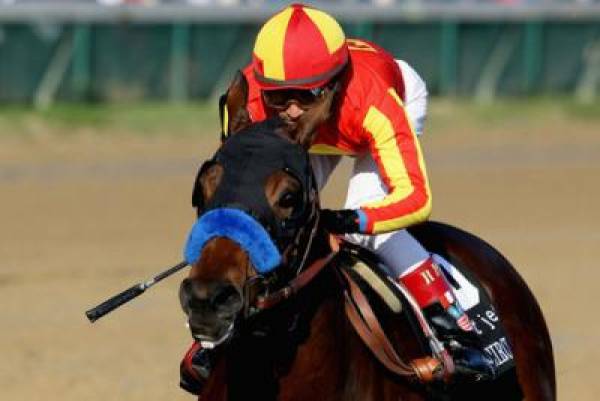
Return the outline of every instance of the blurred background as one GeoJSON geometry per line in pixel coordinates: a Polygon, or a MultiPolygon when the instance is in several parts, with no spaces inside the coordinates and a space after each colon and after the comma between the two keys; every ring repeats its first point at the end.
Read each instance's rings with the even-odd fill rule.
{"type": "MultiPolygon", "coordinates": [[[[180,261],[185,234],[195,218],[190,202],[192,184],[198,165],[216,149],[219,133],[216,101],[234,72],[248,62],[259,23],[287,3],[279,1],[241,0],[0,0],[0,355],[0,391],[4,400],[193,400],[178,387],[178,363],[191,340],[176,295],[183,273],[164,281],[138,299],[92,325],[85,320],[84,311],[112,295],[180,261]]],[[[349,36],[372,40],[415,67],[428,84],[431,99],[423,143],[434,196],[433,219],[448,222],[479,235],[500,249],[526,279],[545,312],[555,347],[560,400],[596,401],[600,388],[594,368],[600,360],[596,343],[600,330],[595,310],[600,246],[598,199],[600,178],[600,2],[594,0],[331,0],[315,3],[339,18],[349,36]]],[[[331,208],[342,205],[350,162],[340,167],[323,194],[323,203],[331,208]]]]}

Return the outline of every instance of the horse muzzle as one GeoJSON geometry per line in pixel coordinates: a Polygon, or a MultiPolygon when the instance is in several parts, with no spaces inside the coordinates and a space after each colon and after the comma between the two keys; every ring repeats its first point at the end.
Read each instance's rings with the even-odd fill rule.
{"type": "Polygon", "coordinates": [[[184,279],[180,288],[179,295],[182,308],[188,317],[188,325],[192,335],[195,339],[201,342],[204,347],[208,348],[213,347],[227,340],[233,332],[235,322],[244,305],[241,290],[232,284],[220,282],[196,282],[190,279],[184,279]]]}

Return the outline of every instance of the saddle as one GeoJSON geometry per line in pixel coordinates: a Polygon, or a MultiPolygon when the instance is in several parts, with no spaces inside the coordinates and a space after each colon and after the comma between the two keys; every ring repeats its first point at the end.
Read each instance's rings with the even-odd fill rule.
{"type": "Polygon", "coordinates": [[[391,372],[399,376],[406,377],[411,380],[427,383],[442,379],[448,379],[454,371],[454,367],[452,359],[441,343],[436,339],[424,318],[418,306],[410,304],[410,294],[405,290],[406,297],[397,290],[393,284],[377,265],[375,256],[361,248],[349,243],[344,243],[341,249],[341,260],[335,267],[344,290],[345,306],[345,312],[356,333],[379,361],[391,372]],[[407,306],[414,311],[411,316],[417,317],[420,326],[419,335],[428,337],[432,346],[433,355],[415,359],[406,362],[402,359],[383,328],[380,314],[385,313],[400,314],[407,306]],[[386,311],[371,307],[375,297],[385,306],[386,311]]]}
{"type": "MultiPolygon", "coordinates": [[[[426,384],[440,381],[448,382],[454,372],[454,363],[449,353],[438,339],[413,298],[403,285],[390,279],[376,256],[367,250],[353,244],[344,242],[339,249],[341,260],[335,267],[344,290],[346,314],[355,331],[376,358],[392,373],[426,384]],[[384,330],[382,322],[388,314],[398,314],[404,312],[414,333],[420,341],[424,352],[429,355],[406,362],[401,357],[396,347],[384,330]],[[374,303],[385,307],[373,307],[374,303]]],[[[476,326],[477,333],[481,336],[485,351],[495,363],[499,375],[515,367],[513,356],[500,320],[484,290],[469,273],[453,266],[447,267],[443,258],[434,255],[457,297],[476,326]]]]}

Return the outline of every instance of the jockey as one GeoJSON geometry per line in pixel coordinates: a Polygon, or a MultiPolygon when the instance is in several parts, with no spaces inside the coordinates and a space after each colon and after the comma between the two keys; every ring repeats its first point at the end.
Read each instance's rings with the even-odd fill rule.
{"type": "MultiPolygon", "coordinates": [[[[243,70],[249,89],[246,109],[254,123],[278,114],[288,124],[298,124],[307,121],[316,133],[310,152],[315,175],[320,190],[343,155],[355,158],[344,210],[323,210],[321,215],[330,232],[346,234],[347,239],[375,252],[387,267],[390,276],[404,285],[412,294],[431,325],[453,355],[458,374],[466,378],[491,378],[495,375],[493,362],[484,353],[473,324],[459,304],[440,269],[429,253],[405,228],[424,221],[429,217],[431,209],[431,195],[422,152],[417,135],[422,133],[426,112],[427,92],[424,81],[405,61],[397,60],[379,46],[364,40],[347,39],[338,22],[324,11],[294,3],[271,17],[257,35],[251,64],[243,70]]],[[[181,363],[182,387],[197,394],[210,369],[212,353],[194,343],[181,363]]]]}

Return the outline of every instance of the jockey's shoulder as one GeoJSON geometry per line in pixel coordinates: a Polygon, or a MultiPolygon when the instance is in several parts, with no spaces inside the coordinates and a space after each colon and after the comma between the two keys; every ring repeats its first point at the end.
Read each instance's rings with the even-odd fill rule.
{"type": "Polygon", "coordinates": [[[360,41],[362,47],[356,47],[350,46],[350,70],[347,77],[345,88],[348,95],[356,100],[356,97],[365,99],[373,96],[378,97],[384,94],[391,88],[395,88],[397,92],[403,92],[403,79],[399,68],[391,54],[386,51],[382,48],[370,42],[364,41],[360,41]]]}
{"type": "Polygon", "coordinates": [[[360,72],[371,73],[369,74],[389,79],[399,76],[401,73],[397,66],[394,56],[383,48],[371,42],[355,39],[349,39],[349,49],[350,61],[352,67],[360,72]],[[350,43],[360,43],[360,46],[353,46],[350,43]]]}

